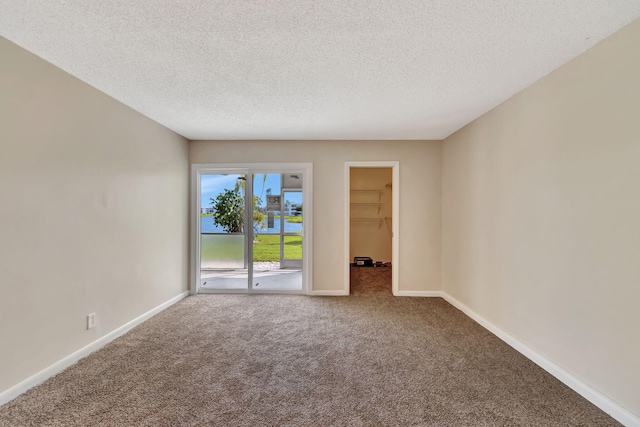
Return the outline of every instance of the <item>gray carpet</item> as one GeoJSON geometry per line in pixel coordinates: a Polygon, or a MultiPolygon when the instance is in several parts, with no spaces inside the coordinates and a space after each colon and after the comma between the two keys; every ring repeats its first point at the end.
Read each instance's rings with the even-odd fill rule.
{"type": "Polygon", "coordinates": [[[186,298],[55,377],[0,408],[0,426],[331,426],[389,426],[412,425],[456,426],[604,426],[619,424],[440,298],[396,298],[391,296],[390,269],[362,269],[352,272],[352,295],[348,297],[319,297],[260,295],[203,295],[186,298]]]}

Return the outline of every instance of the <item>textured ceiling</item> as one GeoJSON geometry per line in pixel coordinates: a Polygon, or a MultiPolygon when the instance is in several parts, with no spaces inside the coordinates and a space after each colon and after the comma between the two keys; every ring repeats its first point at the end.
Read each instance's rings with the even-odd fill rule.
{"type": "Polygon", "coordinates": [[[189,139],[442,139],[633,20],[640,16],[640,0],[417,0],[413,1],[371,0],[58,0],[0,0],[0,34],[189,139]]]}

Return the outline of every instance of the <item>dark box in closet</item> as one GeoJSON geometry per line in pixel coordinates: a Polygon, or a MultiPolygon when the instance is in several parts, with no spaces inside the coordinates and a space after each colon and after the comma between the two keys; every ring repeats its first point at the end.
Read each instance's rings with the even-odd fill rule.
{"type": "Polygon", "coordinates": [[[372,267],[374,266],[373,259],[369,257],[354,257],[354,261],[353,265],[355,266],[362,267],[372,267]]]}

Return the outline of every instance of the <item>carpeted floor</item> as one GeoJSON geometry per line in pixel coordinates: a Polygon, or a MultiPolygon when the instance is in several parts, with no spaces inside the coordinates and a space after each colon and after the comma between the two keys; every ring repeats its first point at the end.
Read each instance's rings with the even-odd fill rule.
{"type": "Polygon", "coordinates": [[[156,316],[55,377],[0,408],[0,426],[331,426],[389,426],[412,425],[456,426],[606,426],[619,424],[440,298],[398,298],[391,296],[390,269],[360,269],[352,273],[352,295],[348,297],[319,297],[264,295],[205,295],[189,297],[156,316]]]}

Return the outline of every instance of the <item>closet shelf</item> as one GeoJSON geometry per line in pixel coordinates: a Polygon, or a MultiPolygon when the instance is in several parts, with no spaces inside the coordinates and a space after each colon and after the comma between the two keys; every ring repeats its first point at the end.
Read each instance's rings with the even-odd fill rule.
{"type": "Polygon", "coordinates": [[[370,224],[372,225],[377,224],[379,229],[381,228],[384,221],[384,219],[382,218],[351,218],[351,223],[358,224],[370,224]]]}
{"type": "Polygon", "coordinates": [[[384,223],[388,225],[388,221],[392,220],[391,219],[390,217],[386,217],[370,218],[365,217],[363,218],[352,218],[350,219],[351,223],[358,224],[378,224],[378,229],[380,229],[384,223]]]}
{"type": "Polygon", "coordinates": [[[357,203],[350,203],[351,207],[353,208],[364,209],[373,208],[377,208],[378,214],[380,213],[380,210],[383,205],[383,203],[368,203],[370,202],[365,203],[359,202],[355,202],[357,203]]]}
{"type": "Polygon", "coordinates": [[[355,196],[364,196],[377,195],[378,197],[378,201],[380,201],[383,190],[373,189],[351,189],[350,193],[355,196]]]}
{"type": "Polygon", "coordinates": [[[378,194],[382,193],[382,190],[376,189],[353,189],[352,188],[351,193],[358,194],[378,194]]]}

